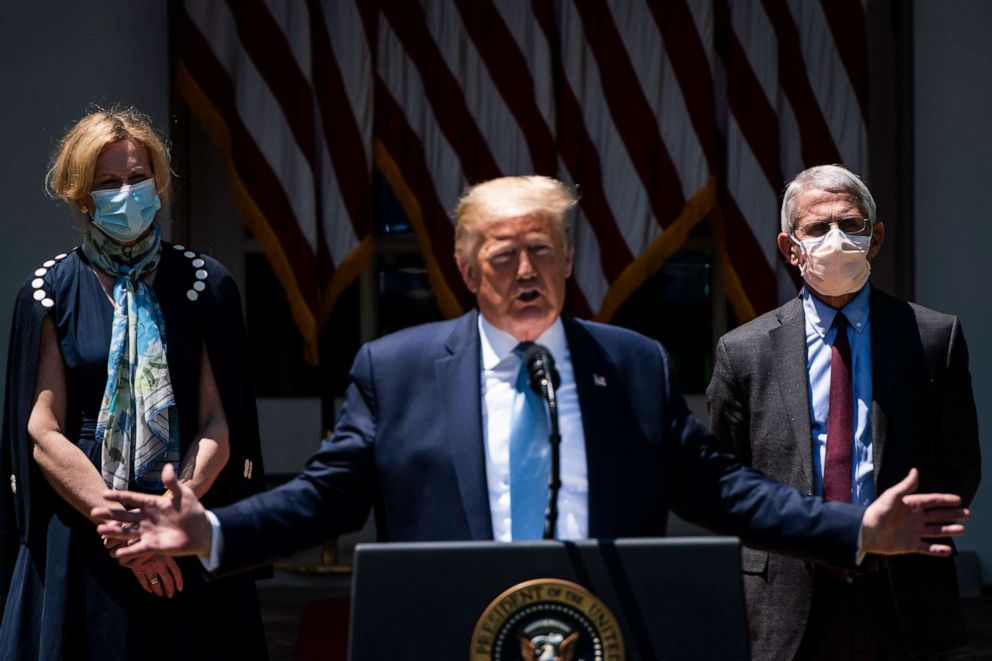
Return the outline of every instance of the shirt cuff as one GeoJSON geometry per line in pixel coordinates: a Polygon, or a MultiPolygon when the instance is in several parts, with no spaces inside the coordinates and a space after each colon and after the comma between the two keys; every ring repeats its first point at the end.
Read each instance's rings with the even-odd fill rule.
{"type": "Polygon", "coordinates": [[[862,550],[863,542],[863,522],[859,527],[857,543],[857,548],[855,560],[856,566],[860,567],[868,553],[862,550]]]}
{"type": "MultiPolygon", "coordinates": [[[[205,514],[210,524],[212,533],[211,538],[210,556],[199,556],[199,559],[206,570],[212,572],[217,569],[220,564],[220,554],[222,549],[223,543],[221,527],[219,520],[215,514],[209,510],[205,510],[205,514]]],[[[859,536],[859,549],[860,547],[860,534],[859,536]]]]}

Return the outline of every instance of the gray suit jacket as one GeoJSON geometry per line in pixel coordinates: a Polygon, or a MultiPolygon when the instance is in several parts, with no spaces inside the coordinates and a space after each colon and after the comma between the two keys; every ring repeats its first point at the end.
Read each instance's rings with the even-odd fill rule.
{"type": "MultiPolygon", "coordinates": [[[[901,480],[912,466],[920,469],[920,492],[954,492],[970,503],[981,478],[976,414],[964,338],[958,318],[899,300],[873,289],[870,300],[873,394],[871,423],[876,494],[901,480]]],[[[707,391],[712,429],[725,449],[735,452],[740,460],[791,486],[812,494],[813,472],[804,313],[800,297],[726,334],[717,344],[714,375],[707,391]]],[[[754,659],[792,659],[798,647],[810,612],[814,566],[809,562],[745,547],[742,560],[754,659]]],[[[885,560],[906,643],[913,653],[940,653],[960,645],[964,639],[953,560],[904,555],[885,560]]]]}

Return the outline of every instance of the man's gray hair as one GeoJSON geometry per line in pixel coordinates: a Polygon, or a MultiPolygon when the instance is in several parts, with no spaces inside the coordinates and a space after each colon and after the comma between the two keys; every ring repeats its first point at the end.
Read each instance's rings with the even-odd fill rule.
{"type": "Polygon", "coordinates": [[[796,199],[800,193],[806,190],[823,190],[848,196],[874,227],[876,216],[876,204],[868,188],[858,176],[849,170],[839,165],[822,165],[806,169],[797,175],[788,185],[785,191],[781,211],[781,232],[791,235],[794,233],[797,214],[796,199]]]}

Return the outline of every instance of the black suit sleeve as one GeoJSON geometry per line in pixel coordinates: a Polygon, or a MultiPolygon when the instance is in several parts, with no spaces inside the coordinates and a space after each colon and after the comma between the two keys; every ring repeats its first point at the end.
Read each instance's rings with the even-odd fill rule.
{"type": "Polygon", "coordinates": [[[970,504],[977,490],[981,477],[981,462],[976,409],[968,363],[968,350],[959,319],[955,316],[951,329],[946,360],[946,368],[939,385],[939,397],[935,434],[938,441],[934,454],[934,460],[941,483],[933,485],[936,489],[960,495],[965,504],[970,504]]]}
{"type": "MultiPolygon", "coordinates": [[[[43,318],[51,313],[33,298],[34,289],[26,282],[21,288],[14,308],[8,357],[3,424],[0,434],[0,546],[0,615],[2,615],[15,565],[22,544],[34,545],[46,535],[52,492],[33,459],[33,443],[27,433],[27,423],[34,404],[37,364],[43,318]]],[[[50,292],[56,289],[54,282],[55,268],[45,275],[45,289],[50,292]]]]}
{"type": "Polygon", "coordinates": [[[264,490],[265,484],[255,397],[248,358],[248,341],[238,288],[230,274],[214,260],[207,258],[212,275],[208,280],[208,288],[201,306],[203,339],[227,422],[229,434],[229,456],[226,464],[202,500],[206,507],[225,505],[264,490]]]}

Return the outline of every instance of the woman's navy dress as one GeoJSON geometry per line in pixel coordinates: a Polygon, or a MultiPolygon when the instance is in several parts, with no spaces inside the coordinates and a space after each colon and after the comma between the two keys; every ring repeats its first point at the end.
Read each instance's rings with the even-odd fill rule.
{"type": "MultiPolygon", "coordinates": [[[[197,558],[179,559],[186,588],[170,600],[143,592],[132,572],[110,558],[91,522],[51,490],[31,458],[31,443],[25,429],[33,398],[41,321],[51,314],[65,368],[67,407],[65,435],[99,468],[101,453],[93,435],[105,385],[113,306],[82,252],[77,249],[40,267],[21,291],[14,316],[0,462],[2,473],[0,560],[0,659],[264,659],[265,647],[253,576],[242,575],[208,581],[197,558]]],[[[259,490],[262,476],[254,401],[247,385],[245,342],[239,295],[230,275],[216,261],[166,242],[153,286],[163,312],[168,363],[177,405],[183,455],[197,434],[201,351],[205,345],[230,425],[231,459],[203,502],[209,507],[231,502],[259,490]]]]}

